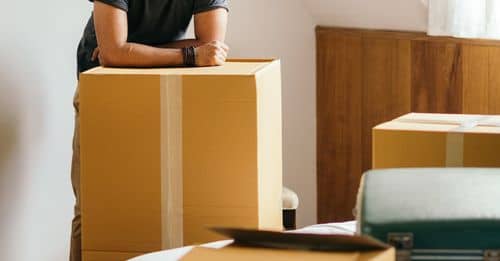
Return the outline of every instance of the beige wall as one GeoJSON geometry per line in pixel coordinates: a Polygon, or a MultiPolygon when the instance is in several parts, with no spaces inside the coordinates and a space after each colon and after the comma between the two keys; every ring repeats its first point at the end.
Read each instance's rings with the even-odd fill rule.
{"type": "Polygon", "coordinates": [[[426,4],[428,0],[302,0],[315,18],[315,22],[322,25],[382,29],[424,31],[427,29],[427,9],[426,4]]]}

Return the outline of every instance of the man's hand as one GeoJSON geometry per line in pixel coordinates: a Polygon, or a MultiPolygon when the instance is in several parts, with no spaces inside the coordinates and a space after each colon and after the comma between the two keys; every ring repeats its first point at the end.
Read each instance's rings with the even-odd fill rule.
{"type": "Polygon", "coordinates": [[[222,65],[225,63],[229,49],[229,48],[225,43],[218,41],[213,41],[203,45],[196,48],[196,66],[213,66],[222,65]]]}

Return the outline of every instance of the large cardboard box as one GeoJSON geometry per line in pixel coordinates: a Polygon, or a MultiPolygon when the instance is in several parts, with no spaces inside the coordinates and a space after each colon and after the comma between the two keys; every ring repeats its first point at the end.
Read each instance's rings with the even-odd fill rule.
{"type": "Polygon", "coordinates": [[[376,126],[373,130],[373,168],[377,169],[384,168],[417,167],[500,167],[500,159],[499,155],[500,147],[500,116],[480,115],[434,114],[411,113],[391,121],[376,126]]]}
{"type": "Polygon", "coordinates": [[[84,253],[95,252],[143,253],[169,248],[218,240],[222,238],[205,227],[222,226],[274,229],[282,229],[281,195],[282,191],[282,135],[280,63],[276,60],[233,60],[220,67],[194,68],[121,69],[97,68],[80,75],[81,183],[82,237],[84,253]]]}

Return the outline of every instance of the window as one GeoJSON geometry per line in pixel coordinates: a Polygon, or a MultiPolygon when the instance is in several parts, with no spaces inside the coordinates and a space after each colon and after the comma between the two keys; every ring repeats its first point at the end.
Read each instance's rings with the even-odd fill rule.
{"type": "Polygon", "coordinates": [[[465,38],[479,38],[500,39],[500,0],[421,0],[428,3],[429,11],[429,17],[428,34],[432,35],[451,36],[465,38]]]}

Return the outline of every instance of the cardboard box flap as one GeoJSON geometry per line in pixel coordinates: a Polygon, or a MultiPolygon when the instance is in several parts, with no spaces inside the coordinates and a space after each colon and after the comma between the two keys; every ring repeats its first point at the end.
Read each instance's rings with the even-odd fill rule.
{"type": "Polygon", "coordinates": [[[442,114],[420,113],[411,113],[402,116],[392,121],[380,124],[373,129],[377,130],[381,129],[390,130],[409,130],[426,131],[449,132],[456,132],[463,133],[467,132],[476,133],[500,133],[500,115],[474,115],[452,114],[442,114]]]}
{"type": "Polygon", "coordinates": [[[223,66],[203,67],[188,67],[166,68],[119,68],[97,67],[82,73],[83,76],[88,75],[220,75],[253,75],[260,70],[278,60],[266,59],[236,59],[234,60],[229,60],[223,66]]]}
{"type": "Polygon", "coordinates": [[[220,249],[213,249],[198,247],[196,247],[181,260],[190,261],[200,261],[198,260],[209,261],[215,260],[219,261],[232,260],[247,261],[262,260],[285,261],[300,261],[304,260],[325,261],[329,261],[333,260],[340,261],[395,261],[395,252],[394,248],[367,252],[362,253],[358,252],[333,252],[311,251],[305,251],[291,250],[242,247],[228,247],[220,249]]]}
{"type": "Polygon", "coordinates": [[[445,124],[467,126],[483,126],[500,127],[500,115],[479,115],[449,114],[443,114],[421,113],[412,113],[401,116],[394,121],[403,122],[419,123],[432,124],[445,124]]]}
{"type": "Polygon", "coordinates": [[[213,230],[223,235],[235,240],[235,244],[242,246],[258,246],[271,248],[294,249],[319,250],[326,251],[365,251],[386,249],[390,248],[390,246],[372,238],[364,236],[334,235],[296,233],[255,230],[249,229],[219,228],[214,228],[213,230]]]}

